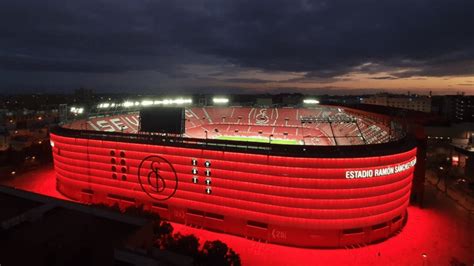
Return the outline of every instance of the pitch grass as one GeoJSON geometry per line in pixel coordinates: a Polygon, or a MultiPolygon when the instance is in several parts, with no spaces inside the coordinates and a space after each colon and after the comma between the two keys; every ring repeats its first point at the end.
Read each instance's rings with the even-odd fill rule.
{"type": "MultiPolygon", "coordinates": [[[[269,138],[250,137],[232,136],[219,136],[215,139],[226,140],[239,141],[250,142],[269,143],[269,138]]],[[[272,138],[271,141],[272,144],[278,144],[293,145],[297,145],[301,144],[296,140],[286,139],[276,139],[272,138]]]]}

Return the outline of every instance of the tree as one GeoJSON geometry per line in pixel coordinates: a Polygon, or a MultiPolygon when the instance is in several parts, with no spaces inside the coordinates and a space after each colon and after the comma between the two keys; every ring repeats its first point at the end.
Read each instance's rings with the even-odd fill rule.
{"type": "Polygon", "coordinates": [[[241,264],[240,256],[231,249],[229,249],[227,256],[227,260],[229,263],[229,265],[238,266],[242,265],[241,264]]]}
{"type": "Polygon", "coordinates": [[[196,260],[199,254],[199,240],[196,236],[192,235],[183,235],[179,233],[173,235],[173,241],[169,243],[168,249],[177,253],[182,254],[193,257],[196,260]]]}
{"type": "Polygon", "coordinates": [[[226,244],[218,240],[213,241],[206,241],[201,252],[201,265],[222,265],[237,266],[241,265],[240,257],[233,250],[228,248],[226,244]]]}
{"type": "Polygon", "coordinates": [[[155,220],[153,223],[153,228],[155,237],[160,238],[165,235],[170,235],[172,234],[174,229],[172,225],[168,222],[160,220],[155,220]]]}
{"type": "Polygon", "coordinates": [[[154,240],[155,244],[154,245],[162,249],[169,249],[167,248],[174,245],[174,240],[172,234],[174,229],[170,223],[163,221],[154,221],[153,226],[154,236],[154,240]]]}

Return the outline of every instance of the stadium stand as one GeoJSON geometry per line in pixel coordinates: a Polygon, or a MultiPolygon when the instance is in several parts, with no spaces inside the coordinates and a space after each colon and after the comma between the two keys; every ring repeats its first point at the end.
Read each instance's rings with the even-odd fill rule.
{"type": "MultiPolygon", "coordinates": [[[[313,145],[358,145],[384,143],[390,141],[391,135],[390,126],[363,115],[359,115],[353,111],[347,112],[343,108],[328,106],[321,106],[310,108],[265,108],[243,107],[201,107],[185,108],[185,137],[215,139],[225,137],[258,138],[270,139],[293,140],[300,144],[313,145]]],[[[68,124],[69,128],[75,129],[130,133],[138,133],[140,120],[138,112],[110,115],[102,115],[91,117],[87,120],[78,120],[68,124]]]]}

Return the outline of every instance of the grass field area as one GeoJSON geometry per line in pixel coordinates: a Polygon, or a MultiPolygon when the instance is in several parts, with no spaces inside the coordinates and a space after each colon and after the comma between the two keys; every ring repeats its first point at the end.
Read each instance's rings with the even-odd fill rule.
{"type": "MultiPolygon", "coordinates": [[[[269,143],[269,138],[251,137],[231,136],[218,136],[217,139],[224,140],[242,141],[249,142],[269,143]]],[[[285,139],[276,139],[272,138],[271,143],[274,144],[298,145],[300,144],[297,140],[285,139]]]]}

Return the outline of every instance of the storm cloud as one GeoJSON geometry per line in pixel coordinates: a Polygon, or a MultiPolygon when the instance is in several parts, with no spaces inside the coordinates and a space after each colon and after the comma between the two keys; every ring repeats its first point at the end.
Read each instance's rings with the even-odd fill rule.
{"type": "MultiPolygon", "coordinates": [[[[363,0],[359,1],[347,0],[316,1],[304,0],[181,0],[171,1],[149,0],[73,0],[7,0],[0,2],[0,72],[4,73],[2,80],[13,85],[16,78],[36,72],[48,72],[48,78],[54,78],[53,73],[67,72],[73,81],[71,73],[97,75],[151,71],[159,73],[160,79],[149,81],[154,83],[169,79],[203,78],[203,74],[186,71],[188,65],[207,65],[214,69],[207,77],[214,81],[222,73],[227,76],[231,72],[253,69],[268,72],[301,72],[308,79],[330,79],[353,72],[374,74],[384,73],[373,79],[391,79],[419,76],[459,76],[474,75],[474,0],[395,0],[391,1],[363,0]]],[[[247,77],[222,78],[222,81],[251,82],[247,77]]]]}

